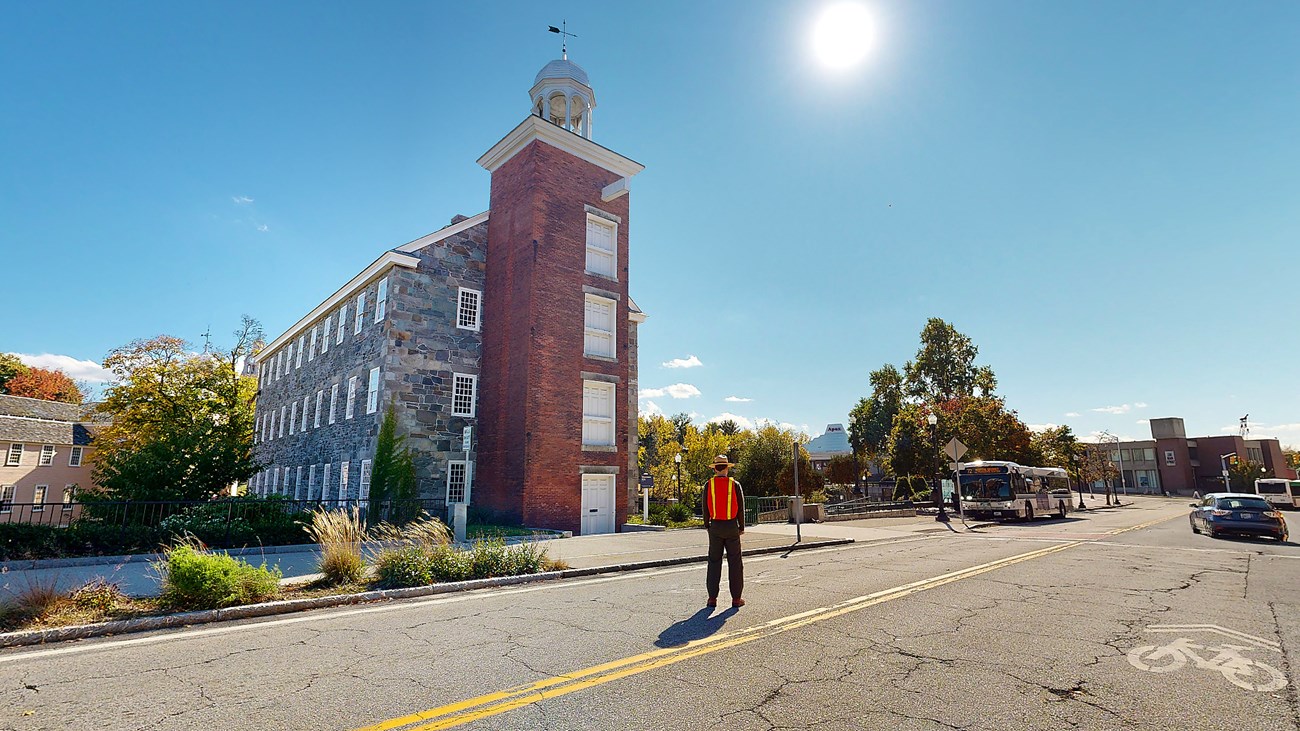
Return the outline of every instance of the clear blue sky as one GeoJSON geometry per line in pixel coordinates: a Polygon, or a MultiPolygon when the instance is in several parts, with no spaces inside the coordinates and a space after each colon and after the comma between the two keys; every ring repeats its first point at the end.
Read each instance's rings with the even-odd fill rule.
{"type": "Polygon", "coordinates": [[[545,26],[570,21],[570,58],[587,69],[597,94],[596,140],[648,166],[633,182],[631,281],[634,299],[650,314],[641,337],[641,388],[679,387],[642,403],[707,419],[726,413],[793,424],[817,434],[867,393],[870,370],[911,357],[927,317],[942,316],[975,340],[1007,399],[1026,421],[1143,437],[1147,417],[1183,416],[1191,434],[1217,433],[1248,412],[1257,433],[1300,444],[1300,303],[1300,4],[1283,2],[864,2],[876,23],[874,46],[862,64],[831,72],[817,61],[809,35],[824,2],[668,3],[274,3],[250,2],[8,3],[0,29],[0,264],[6,291],[0,350],[94,361],[131,339],[167,333],[195,340],[209,325],[223,342],[243,312],[259,318],[274,337],[385,250],[487,208],[488,174],[473,162],[526,115],[532,77],[560,48],[545,26]],[[660,364],[690,355],[703,365],[672,370],[660,364]]]}

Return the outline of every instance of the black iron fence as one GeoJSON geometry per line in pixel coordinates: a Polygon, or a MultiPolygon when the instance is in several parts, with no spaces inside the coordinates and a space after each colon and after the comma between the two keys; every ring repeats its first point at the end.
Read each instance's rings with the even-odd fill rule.
{"type": "Polygon", "coordinates": [[[916,505],[911,501],[884,501],[867,499],[863,498],[825,505],[825,511],[827,515],[835,516],[867,514],[900,510],[914,509],[916,505]]]}
{"type": "Polygon", "coordinates": [[[423,499],[374,501],[364,500],[291,500],[272,496],[267,498],[240,497],[205,501],[92,501],[72,503],[0,503],[0,560],[125,553],[148,551],[185,536],[194,536],[212,548],[230,548],[307,543],[312,541],[304,529],[314,510],[356,509],[367,525],[382,522],[401,524],[425,514],[445,520],[445,504],[443,500],[423,499]]]}

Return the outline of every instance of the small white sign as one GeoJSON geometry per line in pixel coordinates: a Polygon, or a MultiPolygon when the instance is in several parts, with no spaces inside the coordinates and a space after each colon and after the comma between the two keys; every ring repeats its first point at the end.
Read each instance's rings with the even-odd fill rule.
{"type": "Polygon", "coordinates": [[[465,426],[463,430],[462,441],[465,450],[469,450],[471,444],[472,430],[472,426],[465,426]]]}

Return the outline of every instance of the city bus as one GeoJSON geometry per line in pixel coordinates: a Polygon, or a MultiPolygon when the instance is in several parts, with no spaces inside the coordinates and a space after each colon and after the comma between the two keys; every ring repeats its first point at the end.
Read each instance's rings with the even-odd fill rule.
{"type": "Polygon", "coordinates": [[[1004,461],[979,461],[960,465],[958,477],[962,514],[966,517],[1004,520],[1017,519],[1032,520],[1037,516],[1052,515],[1063,518],[1074,509],[1068,475],[1064,469],[1055,467],[1032,467],[1004,461]]]}
{"type": "Polygon", "coordinates": [[[1300,507],[1300,481],[1294,481],[1276,478],[1264,478],[1255,480],[1253,491],[1270,504],[1278,507],[1289,508],[1300,507]]]}

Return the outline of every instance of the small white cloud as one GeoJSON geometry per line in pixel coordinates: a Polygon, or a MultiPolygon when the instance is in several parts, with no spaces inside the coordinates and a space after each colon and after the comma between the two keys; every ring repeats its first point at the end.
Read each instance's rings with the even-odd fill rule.
{"type": "Polygon", "coordinates": [[[49,370],[58,370],[63,372],[73,379],[85,381],[92,383],[106,383],[113,380],[113,374],[102,367],[96,361],[82,360],[67,355],[47,354],[34,355],[19,353],[11,353],[26,365],[49,370]]]}
{"type": "Polygon", "coordinates": [[[753,430],[755,424],[750,420],[742,416],[728,412],[724,412],[706,421],[706,423],[718,423],[729,420],[734,422],[743,429],[753,430]]]}
{"type": "Polygon", "coordinates": [[[1117,415],[1128,413],[1133,408],[1128,404],[1126,403],[1119,406],[1110,406],[1090,409],[1093,410],[1091,411],[1117,415]]]}
{"type": "Polygon", "coordinates": [[[232,196],[232,201],[237,204],[244,205],[253,203],[255,201],[250,197],[240,195],[242,196],[232,196]]]}
{"type": "Polygon", "coordinates": [[[1038,432],[1046,431],[1050,429],[1056,429],[1059,425],[1052,423],[1047,423],[1043,424],[1026,424],[1027,428],[1031,431],[1038,432]]]}
{"type": "Polygon", "coordinates": [[[678,383],[661,388],[647,389],[640,390],[638,395],[640,399],[659,398],[666,396],[676,399],[682,399],[701,396],[701,393],[698,388],[690,384],[678,383]]]}
{"type": "Polygon", "coordinates": [[[640,415],[646,417],[657,415],[661,416],[665,415],[663,409],[654,402],[648,400],[640,407],[639,411],[640,415]]]}
{"type": "Polygon", "coordinates": [[[1149,424],[1149,420],[1145,419],[1141,419],[1134,422],[1140,425],[1147,425],[1149,424]]]}
{"type": "Polygon", "coordinates": [[[739,403],[747,403],[752,401],[754,399],[745,397],[733,396],[729,396],[724,399],[726,402],[739,403]]]}
{"type": "Polygon", "coordinates": [[[1078,417],[1081,415],[1077,412],[1066,412],[1063,416],[1070,417],[1078,417]]]}
{"type": "Polygon", "coordinates": [[[1147,408],[1148,404],[1144,402],[1135,402],[1134,404],[1134,408],[1142,409],[1143,408],[1147,408]]]}
{"type": "Polygon", "coordinates": [[[264,224],[258,224],[256,228],[260,232],[264,232],[268,231],[268,226],[264,224]]]}
{"type": "Polygon", "coordinates": [[[781,422],[777,425],[780,429],[793,431],[796,432],[811,436],[809,431],[809,427],[807,424],[797,425],[787,422],[781,422]]]}
{"type": "Polygon", "coordinates": [[[685,358],[678,358],[662,363],[662,367],[669,368],[688,368],[699,367],[703,365],[701,361],[694,355],[689,355],[685,358]]]}

